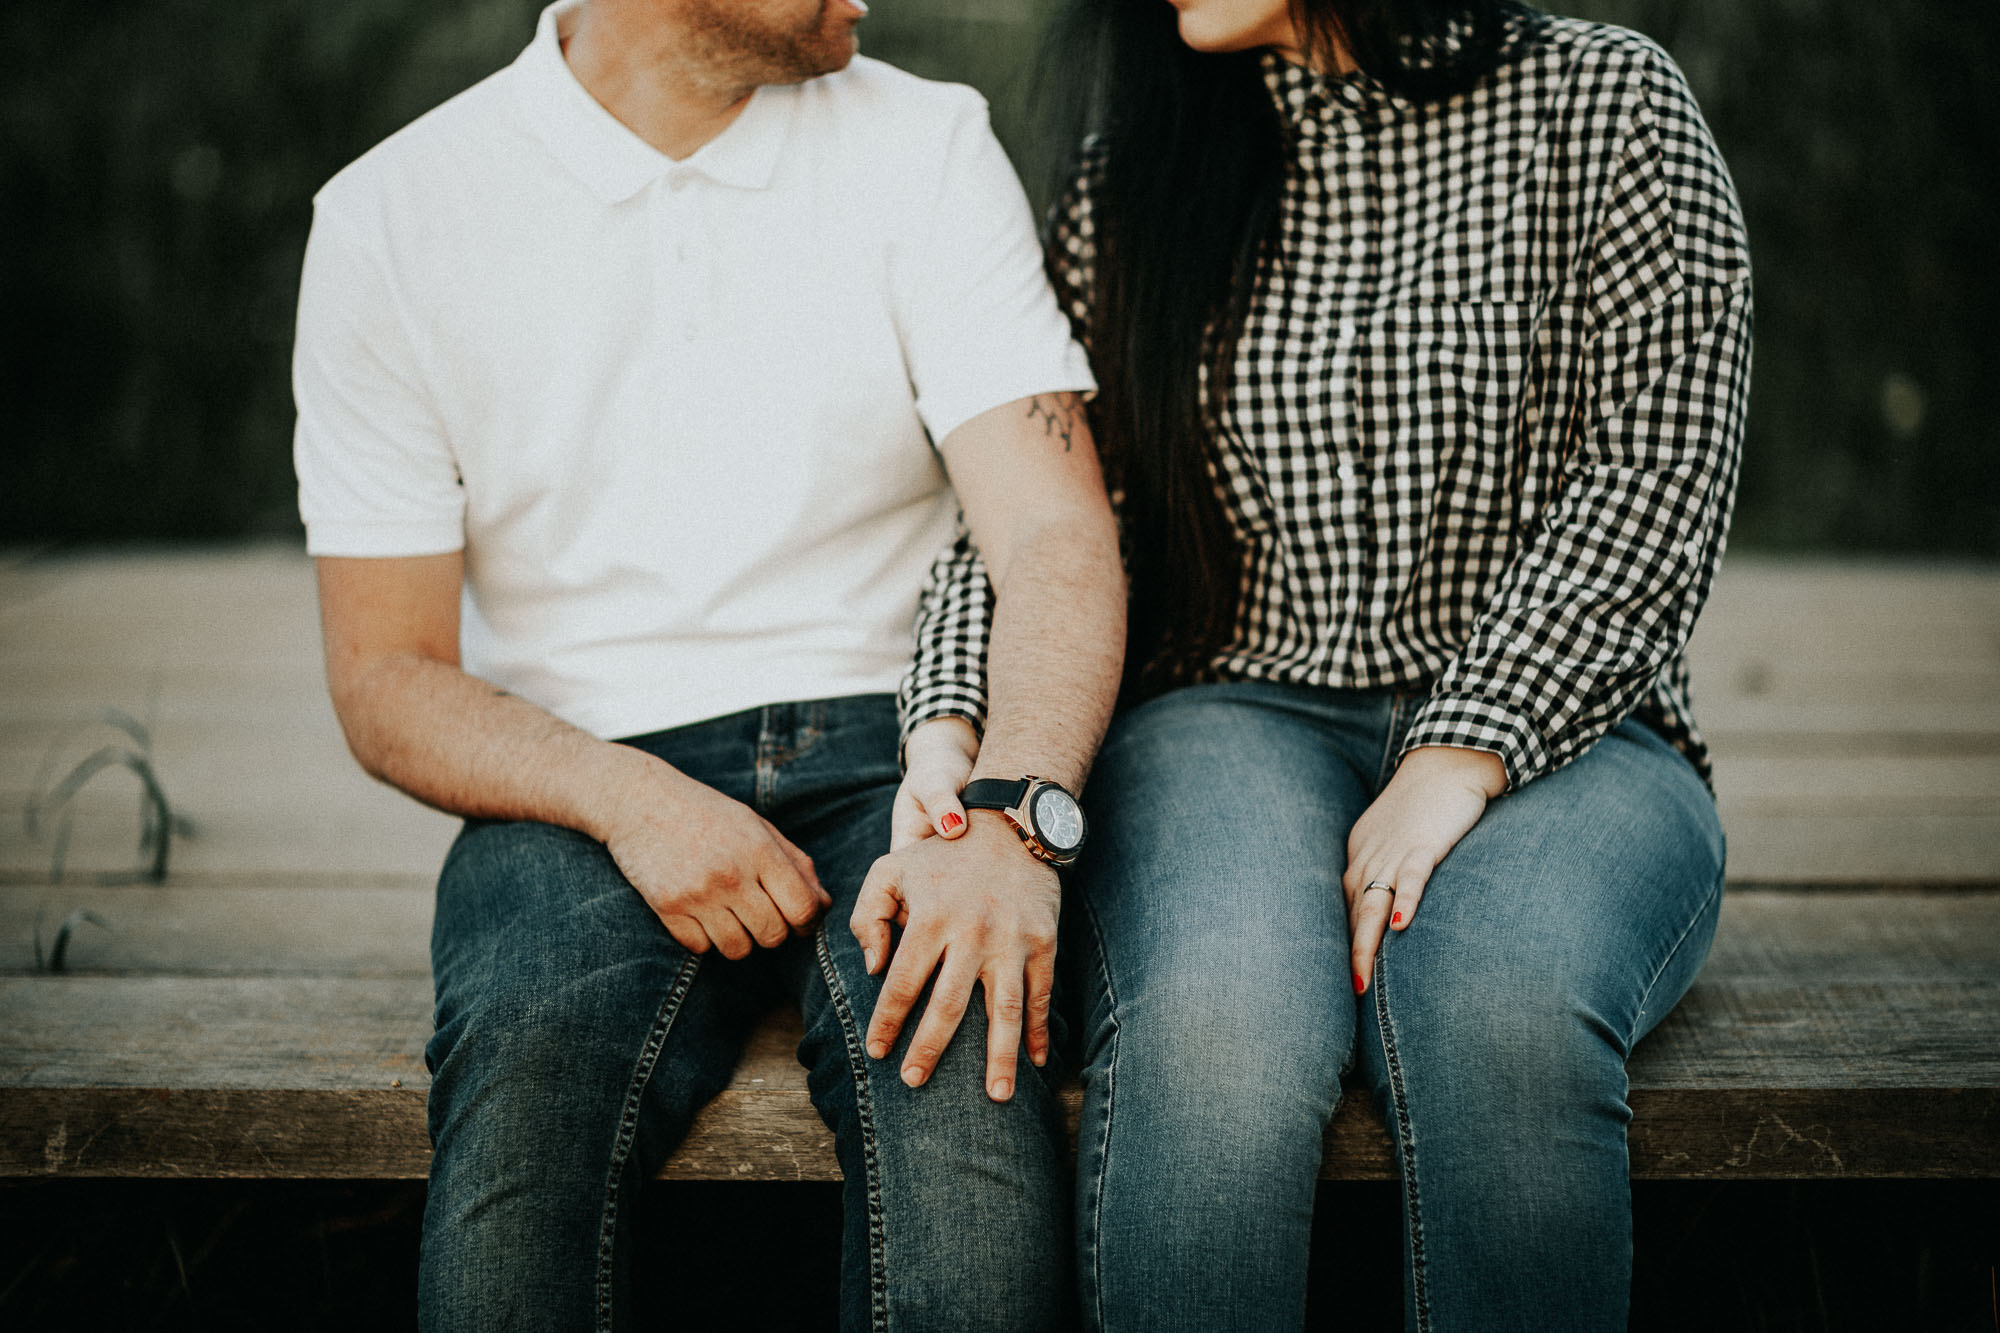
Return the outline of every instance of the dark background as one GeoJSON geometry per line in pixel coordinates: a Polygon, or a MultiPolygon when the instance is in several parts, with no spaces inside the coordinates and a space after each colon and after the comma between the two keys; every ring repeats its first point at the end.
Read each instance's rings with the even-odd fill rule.
{"type": "MultiPolygon", "coordinates": [[[[88,1330],[359,1332],[412,1327],[423,1185],[145,1182],[0,1186],[0,1323],[16,1333],[88,1330]]],[[[2000,1245],[2000,1182],[1869,1181],[1865,1182],[1640,1182],[1635,1187],[1634,1333],[1983,1333],[2000,1327],[1992,1264],[2000,1245]]],[[[641,1197],[636,1258],[640,1327],[691,1333],[833,1329],[838,1276],[839,1188],[833,1184],[655,1183],[641,1197]]],[[[1322,1184],[1315,1219],[1306,1327],[1343,1333],[1394,1333],[1402,1328],[1399,1192],[1392,1183],[1322,1184]]]]}
{"type": "MultiPolygon", "coordinates": [[[[297,275],[314,189],[339,167],[424,110],[510,60],[531,33],[538,0],[94,0],[12,0],[0,10],[0,296],[6,463],[0,494],[0,545],[295,534],[287,368],[297,275]]],[[[1737,548],[2000,557],[2000,338],[1991,221],[2000,210],[2000,4],[1982,0],[1567,0],[1566,10],[1637,27],[1662,41],[1684,67],[1737,177],[1757,263],[1757,352],[1737,548]]],[[[1032,138],[1026,112],[1036,33],[1053,0],[882,0],[862,28],[864,50],[928,75],[972,81],[991,97],[1002,136],[1033,183],[1050,151],[1032,138]]]]}

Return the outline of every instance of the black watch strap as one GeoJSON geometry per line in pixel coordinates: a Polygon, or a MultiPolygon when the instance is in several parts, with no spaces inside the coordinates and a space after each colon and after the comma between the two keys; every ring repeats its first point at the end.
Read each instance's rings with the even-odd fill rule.
{"type": "Polygon", "coordinates": [[[969,809],[1007,810],[1017,807],[1025,796],[1029,784],[1026,778],[1013,780],[997,779],[982,779],[968,783],[959,794],[960,804],[969,809]]]}

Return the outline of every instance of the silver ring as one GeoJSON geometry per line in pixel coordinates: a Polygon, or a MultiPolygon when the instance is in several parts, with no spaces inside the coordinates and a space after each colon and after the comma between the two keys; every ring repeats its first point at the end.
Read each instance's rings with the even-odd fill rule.
{"type": "Polygon", "coordinates": [[[1368,893],[1380,890],[1393,894],[1395,891],[1393,885],[1380,881],[1370,881],[1363,889],[1364,896],[1368,893]]]}

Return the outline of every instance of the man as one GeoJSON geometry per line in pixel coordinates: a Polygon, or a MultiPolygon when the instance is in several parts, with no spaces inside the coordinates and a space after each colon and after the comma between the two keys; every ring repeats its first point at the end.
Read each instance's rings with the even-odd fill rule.
{"type": "MultiPolygon", "coordinates": [[[[331,692],[352,749],[369,772],[468,821],[441,874],[434,936],[433,1165],[419,1287],[427,1328],[609,1328],[627,1317],[631,1200],[729,1073],[746,1030],[775,994],[795,997],[807,1023],[801,1055],[846,1176],[844,1327],[1047,1327],[1067,1295],[1061,1123],[1046,1069],[1058,884],[1044,857],[1073,853],[1074,833],[898,788],[896,687],[925,570],[963,518],[986,553],[997,595],[989,718],[975,777],[1078,785],[1109,713],[1122,649],[1123,595],[1112,523],[1075,396],[1092,385],[1044,282],[1025,204],[975,95],[856,59],[852,0],[576,0],[551,7],[520,60],[375,148],[321,191],[303,279],[295,372],[302,509],[318,566],[331,692]]],[[[912,770],[960,771],[976,740],[965,722],[939,718],[912,736],[912,770]]],[[[920,680],[907,703],[912,723],[967,709],[920,680]]]]}

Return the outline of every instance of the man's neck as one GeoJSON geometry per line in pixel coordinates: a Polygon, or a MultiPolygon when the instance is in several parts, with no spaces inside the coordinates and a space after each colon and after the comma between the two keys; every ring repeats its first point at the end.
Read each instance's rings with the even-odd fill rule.
{"type": "Polygon", "coordinates": [[[648,144],[674,160],[685,159],[729,127],[747,104],[757,87],[702,59],[698,43],[691,43],[646,0],[591,0],[581,10],[563,42],[563,54],[574,75],[595,100],[648,144]]]}

